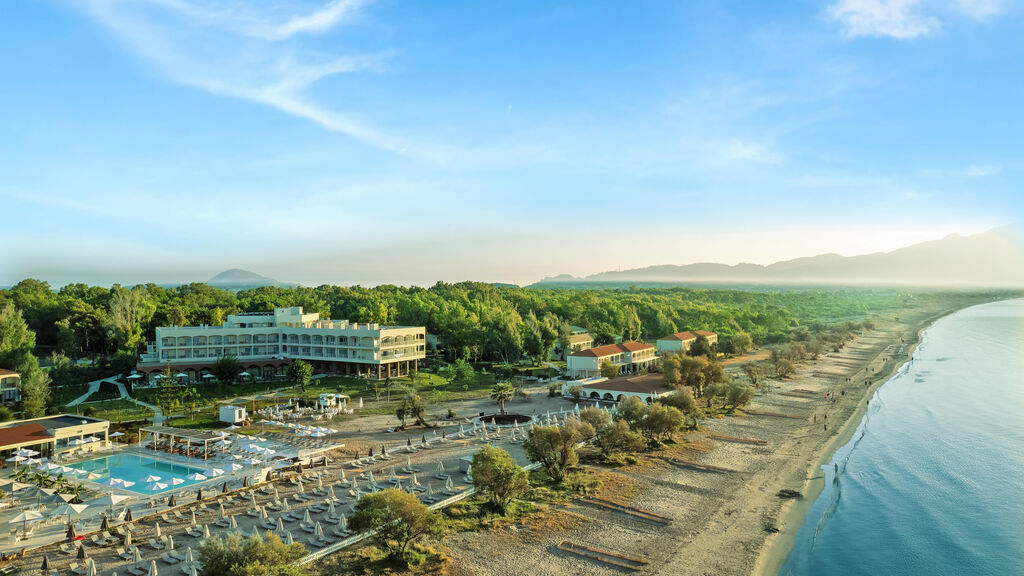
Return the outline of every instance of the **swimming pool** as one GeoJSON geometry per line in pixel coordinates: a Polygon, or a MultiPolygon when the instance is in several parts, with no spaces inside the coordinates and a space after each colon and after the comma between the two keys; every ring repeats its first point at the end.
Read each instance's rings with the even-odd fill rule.
{"type": "Polygon", "coordinates": [[[69,467],[90,472],[95,472],[101,476],[94,481],[101,483],[112,477],[135,483],[133,485],[119,488],[141,494],[157,494],[203,482],[190,479],[186,476],[197,472],[201,473],[205,468],[164,462],[142,454],[123,452],[117,454],[68,464],[69,467]],[[150,491],[147,487],[154,483],[145,479],[151,476],[159,477],[161,483],[166,484],[164,488],[150,491]],[[172,484],[173,479],[181,479],[180,483],[172,484]]]}

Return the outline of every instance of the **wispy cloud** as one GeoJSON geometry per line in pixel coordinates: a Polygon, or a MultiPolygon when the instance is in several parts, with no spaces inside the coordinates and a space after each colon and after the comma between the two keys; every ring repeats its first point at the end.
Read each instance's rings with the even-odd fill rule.
{"type": "Polygon", "coordinates": [[[827,9],[828,17],[841,25],[844,35],[851,38],[864,36],[871,37],[888,37],[906,40],[928,35],[940,30],[956,17],[967,17],[974,20],[983,21],[1004,12],[1003,0],[838,0],[827,9]]]}
{"type": "Polygon", "coordinates": [[[309,93],[313,85],[328,77],[381,68],[391,53],[337,55],[322,53],[301,40],[301,36],[325,33],[349,21],[365,2],[361,0],[336,0],[311,11],[286,4],[263,9],[261,4],[213,3],[202,4],[181,0],[151,0],[130,3],[119,0],[91,0],[86,4],[92,16],[110,30],[141,58],[155,65],[159,73],[176,82],[205,90],[214,94],[253,101],[314,122],[327,129],[345,134],[379,148],[402,153],[407,147],[401,138],[383,132],[342,112],[321,106],[309,93]]]}

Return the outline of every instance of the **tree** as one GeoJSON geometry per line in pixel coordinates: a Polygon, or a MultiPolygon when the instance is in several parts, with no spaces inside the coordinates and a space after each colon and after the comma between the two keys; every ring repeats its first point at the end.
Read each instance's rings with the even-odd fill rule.
{"type": "Polygon", "coordinates": [[[572,397],[575,401],[579,401],[583,394],[583,388],[579,385],[574,384],[569,387],[567,391],[570,397],[572,397]]]}
{"type": "Polygon", "coordinates": [[[227,355],[217,359],[212,368],[212,374],[216,377],[217,381],[223,384],[229,384],[234,383],[238,376],[242,372],[242,368],[236,357],[232,355],[227,355]]]}
{"type": "Polygon", "coordinates": [[[387,489],[379,492],[365,495],[358,502],[349,523],[353,529],[360,532],[369,531],[373,533],[373,538],[379,547],[388,552],[389,556],[395,559],[404,559],[409,545],[427,536],[440,536],[443,532],[443,523],[439,513],[428,508],[416,497],[404,491],[395,489],[387,489]]]}
{"type": "Polygon", "coordinates": [[[300,359],[294,359],[290,365],[288,371],[289,377],[293,384],[298,386],[305,392],[306,387],[313,375],[313,366],[310,364],[300,359]]]}
{"type": "Polygon", "coordinates": [[[425,415],[425,408],[421,398],[413,389],[406,389],[396,410],[396,416],[401,420],[401,428],[405,429],[407,425],[407,419],[411,418],[415,418],[415,423],[419,425],[427,425],[424,419],[425,415]]]}
{"type": "Polygon", "coordinates": [[[195,410],[202,398],[198,391],[193,387],[189,387],[180,390],[178,402],[191,416],[193,421],[195,410]]]}
{"type": "Polygon", "coordinates": [[[520,467],[509,453],[502,448],[487,445],[473,456],[471,467],[474,486],[482,493],[488,495],[490,503],[503,515],[512,500],[525,494],[529,487],[528,473],[520,467]]]}
{"type": "Polygon", "coordinates": [[[745,354],[753,348],[753,341],[749,333],[744,332],[740,332],[732,335],[730,338],[730,344],[734,353],[740,355],[745,354]]]}
{"type": "Polygon", "coordinates": [[[497,402],[500,408],[500,413],[505,414],[505,402],[513,399],[515,395],[516,391],[513,385],[508,382],[499,382],[491,389],[490,397],[497,402]]]}
{"type": "Polygon", "coordinates": [[[683,414],[676,408],[656,402],[647,406],[645,417],[640,421],[639,431],[646,437],[650,439],[664,439],[671,436],[683,426],[685,420],[683,414]]]}
{"type": "Polygon", "coordinates": [[[599,431],[611,422],[611,415],[606,411],[593,406],[583,408],[580,413],[580,420],[585,423],[590,425],[595,431],[599,431]]]}
{"type": "Polygon", "coordinates": [[[558,482],[563,480],[567,469],[575,465],[578,460],[576,445],[584,439],[594,435],[594,429],[588,424],[574,418],[567,421],[564,426],[538,426],[533,428],[523,446],[527,456],[533,462],[539,462],[545,469],[551,478],[558,482]]]}
{"type": "Polygon", "coordinates": [[[141,346],[145,342],[144,329],[156,310],[156,306],[149,298],[145,288],[137,287],[129,289],[116,285],[111,289],[109,306],[111,338],[121,349],[136,354],[141,346]]]}
{"type": "Polygon", "coordinates": [[[609,361],[603,361],[600,366],[600,372],[601,376],[611,379],[618,375],[619,367],[609,361]]]}
{"type": "Polygon", "coordinates": [[[688,351],[688,354],[695,357],[700,356],[704,356],[709,358],[713,358],[715,354],[715,350],[706,337],[702,335],[698,335],[695,341],[691,345],[688,351]]]}
{"type": "Polygon", "coordinates": [[[733,412],[737,408],[746,405],[751,401],[754,395],[754,389],[749,386],[745,386],[737,382],[729,383],[725,396],[729,413],[733,412]]]}
{"type": "Polygon", "coordinates": [[[32,353],[35,346],[35,333],[29,329],[20,311],[16,310],[12,303],[0,304],[0,367],[11,369],[19,373],[21,378],[22,417],[33,418],[44,416],[49,395],[49,376],[39,368],[38,361],[32,353]]]}
{"type": "Polygon", "coordinates": [[[786,378],[790,376],[795,372],[796,368],[793,362],[786,358],[780,358],[775,364],[775,371],[778,378],[786,378]]]}
{"type": "Polygon", "coordinates": [[[156,392],[156,401],[157,405],[165,414],[169,415],[175,411],[180,405],[179,400],[180,390],[175,380],[170,364],[168,364],[164,371],[156,392]]]}
{"type": "Polygon", "coordinates": [[[638,429],[641,423],[646,416],[647,410],[645,403],[636,396],[631,396],[619,403],[615,415],[615,419],[625,421],[633,430],[638,429]]]}
{"type": "Polygon", "coordinates": [[[684,426],[691,430],[696,430],[699,425],[699,419],[703,415],[690,389],[685,387],[679,387],[671,394],[660,395],[657,402],[677,409],[683,414],[686,419],[684,426]]]}
{"type": "Polygon", "coordinates": [[[198,574],[205,576],[300,576],[304,571],[293,562],[306,555],[305,545],[298,543],[286,546],[277,535],[268,531],[261,540],[253,536],[245,538],[240,533],[234,533],[223,536],[214,536],[203,541],[199,548],[199,560],[202,567],[198,574]]]}
{"type": "Polygon", "coordinates": [[[755,362],[747,362],[740,366],[741,369],[753,386],[758,389],[764,375],[764,372],[761,366],[755,362]]]}
{"type": "Polygon", "coordinates": [[[637,452],[643,449],[645,444],[643,437],[638,433],[632,430],[625,420],[617,420],[606,425],[599,430],[597,436],[597,443],[603,455],[607,456],[622,452],[637,452]]]}

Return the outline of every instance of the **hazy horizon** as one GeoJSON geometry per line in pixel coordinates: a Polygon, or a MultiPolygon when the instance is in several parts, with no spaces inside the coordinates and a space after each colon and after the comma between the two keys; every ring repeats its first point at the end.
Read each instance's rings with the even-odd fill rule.
{"type": "Polygon", "coordinates": [[[33,276],[53,282],[125,283],[201,281],[232,267],[299,284],[426,284],[467,279],[527,284],[547,276],[698,262],[763,264],[826,253],[848,256],[888,251],[955,233],[967,236],[1018,221],[1024,213],[1021,164],[1015,146],[1024,121],[1005,79],[1021,66],[1016,53],[1003,48],[1019,36],[1021,8],[1002,2],[834,0],[814,3],[683,5],[670,2],[621,5],[456,2],[437,8],[371,0],[289,1],[268,5],[183,1],[54,0],[11,6],[0,23],[0,48],[17,56],[0,65],[12,89],[0,92],[0,172],[5,237],[0,256],[0,286],[33,276]]]}

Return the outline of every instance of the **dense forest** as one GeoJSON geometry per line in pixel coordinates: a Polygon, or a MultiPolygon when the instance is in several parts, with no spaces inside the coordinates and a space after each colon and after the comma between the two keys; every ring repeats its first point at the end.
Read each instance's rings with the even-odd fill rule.
{"type": "Polygon", "coordinates": [[[221,324],[232,313],[270,310],[276,307],[299,306],[327,317],[394,325],[425,325],[429,333],[438,335],[441,349],[450,360],[459,357],[474,361],[514,361],[525,356],[540,358],[573,325],[589,329],[597,344],[613,342],[617,336],[627,340],[648,340],[682,330],[706,329],[720,333],[727,346],[730,335],[746,332],[756,344],[784,342],[796,328],[858,319],[903,308],[916,295],[890,290],[798,290],[772,291],[706,290],[679,287],[576,290],[519,287],[468,282],[455,284],[439,283],[429,288],[386,286],[371,288],[330,286],[306,287],[265,287],[233,292],[200,283],[171,288],[154,285],[100,287],[74,283],[54,291],[46,282],[30,279],[0,292],[0,308],[11,302],[34,333],[37,356],[58,352],[70,358],[123,356],[128,364],[154,335],[154,327],[165,325],[221,324]]]}

